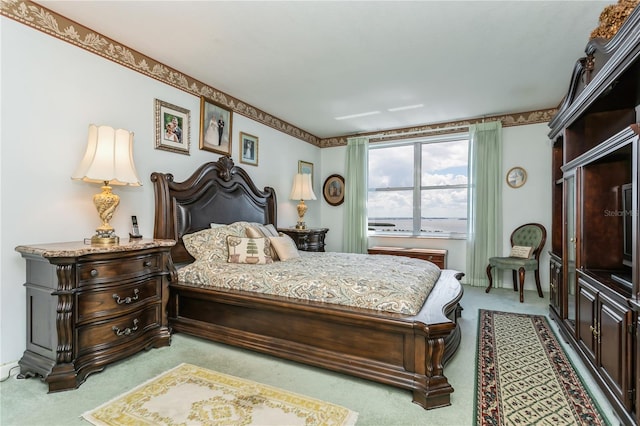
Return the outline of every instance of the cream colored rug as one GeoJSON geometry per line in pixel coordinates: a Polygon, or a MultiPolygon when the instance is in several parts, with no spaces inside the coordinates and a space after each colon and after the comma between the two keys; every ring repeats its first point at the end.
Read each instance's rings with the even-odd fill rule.
{"type": "Polygon", "coordinates": [[[310,425],[354,425],[357,419],[358,413],[339,406],[247,380],[219,373],[189,364],[182,364],[174,368],[122,395],[90,412],[83,414],[83,418],[95,425],[310,425]]]}

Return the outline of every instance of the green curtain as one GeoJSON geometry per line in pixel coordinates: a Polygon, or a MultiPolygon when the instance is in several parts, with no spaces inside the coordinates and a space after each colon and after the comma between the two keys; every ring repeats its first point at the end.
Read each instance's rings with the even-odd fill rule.
{"type": "Polygon", "coordinates": [[[469,173],[470,187],[469,191],[468,234],[467,240],[465,282],[474,286],[488,286],[486,271],[489,257],[501,255],[502,251],[502,126],[500,121],[471,125],[469,129],[470,138],[469,151],[469,173]]]}
{"type": "Polygon", "coordinates": [[[343,238],[343,248],[346,253],[367,253],[368,244],[367,239],[367,197],[368,181],[367,177],[368,161],[368,137],[355,137],[347,139],[347,147],[345,171],[345,195],[344,200],[345,210],[345,214],[343,238]]]}

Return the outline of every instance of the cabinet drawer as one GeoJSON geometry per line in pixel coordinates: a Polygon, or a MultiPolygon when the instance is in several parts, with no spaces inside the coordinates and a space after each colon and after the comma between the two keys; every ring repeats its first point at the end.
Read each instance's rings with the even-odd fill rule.
{"type": "Polygon", "coordinates": [[[98,317],[113,315],[125,311],[142,307],[142,306],[151,302],[160,301],[162,277],[153,277],[153,278],[137,282],[127,285],[120,285],[116,287],[106,288],[96,291],[90,291],[79,293],[77,300],[77,320],[80,324],[98,317]]]}
{"type": "Polygon", "coordinates": [[[446,260],[447,250],[439,249],[430,249],[408,248],[384,247],[378,246],[376,247],[372,247],[368,249],[368,254],[377,254],[401,256],[416,258],[429,261],[433,263],[441,269],[446,269],[446,260]]]}
{"type": "Polygon", "coordinates": [[[142,277],[146,274],[157,272],[161,264],[161,256],[158,254],[147,255],[101,261],[94,261],[78,265],[79,286],[84,286],[99,283],[103,283],[116,280],[119,281],[130,278],[142,277]]]}
{"type": "Polygon", "coordinates": [[[78,355],[85,353],[108,348],[135,340],[142,337],[147,330],[160,326],[161,314],[161,303],[158,302],[150,305],[138,311],[113,319],[96,322],[82,327],[78,327],[78,355]]]}

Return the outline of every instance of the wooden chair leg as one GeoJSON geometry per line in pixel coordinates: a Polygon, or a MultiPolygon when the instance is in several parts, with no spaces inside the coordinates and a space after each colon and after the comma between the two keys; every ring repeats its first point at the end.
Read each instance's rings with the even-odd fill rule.
{"type": "Polygon", "coordinates": [[[519,276],[520,286],[519,290],[520,292],[520,303],[523,303],[524,300],[523,293],[525,278],[525,269],[523,268],[519,268],[518,272],[519,276]]]}
{"type": "Polygon", "coordinates": [[[486,269],[487,277],[488,275],[489,284],[485,291],[485,293],[489,293],[489,292],[492,287],[492,273],[491,275],[492,266],[489,264],[486,269]]]}
{"type": "Polygon", "coordinates": [[[543,294],[541,287],[539,269],[536,269],[534,273],[535,277],[535,280],[539,297],[542,298],[544,297],[543,294]]]}
{"type": "Polygon", "coordinates": [[[512,270],[512,277],[513,287],[514,291],[518,291],[518,287],[517,274],[516,270],[512,270]]]}

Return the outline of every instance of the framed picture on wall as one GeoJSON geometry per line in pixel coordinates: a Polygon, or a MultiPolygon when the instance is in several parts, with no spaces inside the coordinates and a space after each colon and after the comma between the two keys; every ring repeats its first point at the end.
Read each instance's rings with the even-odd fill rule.
{"type": "Polygon", "coordinates": [[[240,162],[246,164],[257,166],[258,164],[258,137],[242,132],[240,132],[240,162]]]}
{"type": "Polygon", "coordinates": [[[201,96],[200,115],[200,149],[213,152],[224,155],[231,155],[232,137],[232,111],[224,106],[214,101],[201,96]]]}
{"type": "Polygon", "coordinates": [[[298,173],[305,174],[309,174],[311,175],[311,179],[312,185],[313,186],[314,179],[313,178],[313,171],[314,167],[313,163],[308,162],[299,160],[298,165],[298,173]]]}
{"type": "Polygon", "coordinates": [[[518,188],[524,185],[527,179],[527,173],[525,169],[521,167],[512,167],[508,172],[506,176],[506,180],[508,185],[512,188],[518,188]]]}
{"type": "Polygon", "coordinates": [[[158,149],[189,155],[190,153],[190,111],[155,98],[155,148],[158,149]]]}
{"type": "Polygon", "coordinates": [[[326,202],[332,206],[336,206],[340,205],[344,202],[345,182],[342,176],[337,174],[333,174],[328,177],[325,181],[323,187],[323,195],[326,202]]]}

